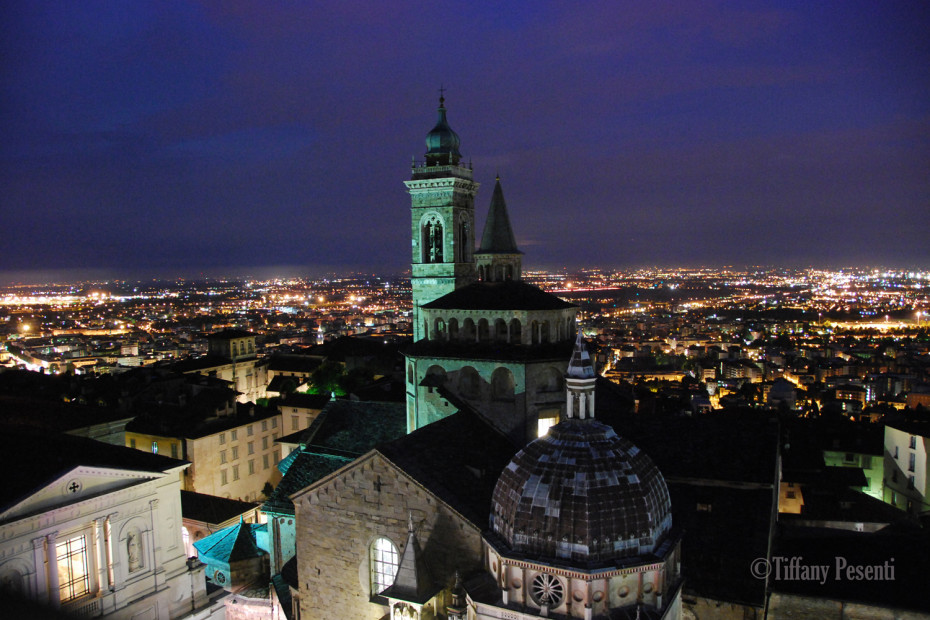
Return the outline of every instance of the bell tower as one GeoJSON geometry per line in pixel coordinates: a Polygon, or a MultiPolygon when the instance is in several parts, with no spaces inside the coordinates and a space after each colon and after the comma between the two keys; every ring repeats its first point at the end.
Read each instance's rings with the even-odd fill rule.
{"type": "Polygon", "coordinates": [[[422,322],[420,307],[460,287],[474,282],[477,278],[475,264],[474,199],[480,184],[474,182],[472,168],[461,163],[460,138],[448,125],[443,95],[439,98],[438,119],[435,126],[426,136],[427,151],[423,162],[412,162],[411,180],[405,182],[411,198],[412,234],[412,285],[414,342],[425,338],[426,330],[422,322]]]}

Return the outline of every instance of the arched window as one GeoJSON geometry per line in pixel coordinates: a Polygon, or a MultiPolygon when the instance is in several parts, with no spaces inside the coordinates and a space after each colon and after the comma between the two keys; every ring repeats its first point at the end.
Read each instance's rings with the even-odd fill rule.
{"type": "Polygon", "coordinates": [[[476,369],[470,366],[465,366],[459,372],[459,390],[462,396],[469,398],[476,398],[480,392],[480,376],[476,369]]]}
{"type": "Polygon", "coordinates": [[[508,341],[508,333],[507,324],[504,320],[499,318],[495,320],[494,333],[494,339],[496,342],[505,343],[508,341]]]}
{"type": "Polygon", "coordinates": [[[539,339],[541,343],[547,343],[550,341],[550,337],[549,333],[550,329],[550,321],[544,321],[541,325],[540,330],[540,334],[539,339]]]}
{"type": "Polygon", "coordinates": [[[519,319],[514,318],[510,322],[509,326],[510,334],[510,338],[509,340],[511,343],[518,344],[522,343],[522,325],[519,319]]]}
{"type": "Polygon", "coordinates": [[[494,371],[491,382],[492,398],[499,401],[514,401],[514,380],[513,375],[509,369],[501,367],[494,371]]]}
{"type": "Polygon", "coordinates": [[[453,341],[457,341],[459,337],[459,331],[458,320],[455,318],[450,318],[448,322],[448,326],[449,340],[453,341]]]}
{"type": "Polygon", "coordinates": [[[465,342],[474,342],[476,339],[476,329],[474,321],[470,318],[466,318],[463,322],[462,331],[462,337],[465,342]]]}
{"type": "Polygon", "coordinates": [[[447,380],[446,371],[441,366],[433,365],[427,370],[423,385],[427,386],[431,394],[434,390],[434,389],[443,385],[447,380]]]}
{"type": "Polygon", "coordinates": [[[531,335],[531,344],[539,344],[539,323],[535,320],[530,323],[531,335]]]}
{"type": "Polygon", "coordinates": [[[378,538],[371,543],[369,558],[371,591],[372,595],[378,594],[393,584],[396,576],[399,564],[399,557],[397,548],[388,538],[378,538]]]}
{"type": "Polygon", "coordinates": [[[434,322],[434,328],[431,339],[436,340],[442,340],[446,339],[446,326],[445,321],[441,318],[436,318],[434,322]]]}
{"type": "Polygon", "coordinates": [[[483,318],[479,320],[477,327],[478,329],[478,341],[486,343],[490,340],[488,321],[483,318]]]}
{"type": "Polygon", "coordinates": [[[427,263],[438,263],[443,261],[443,227],[442,222],[439,216],[434,215],[423,224],[422,231],[421,245],[422,249],[422,262],[427,263]]]}

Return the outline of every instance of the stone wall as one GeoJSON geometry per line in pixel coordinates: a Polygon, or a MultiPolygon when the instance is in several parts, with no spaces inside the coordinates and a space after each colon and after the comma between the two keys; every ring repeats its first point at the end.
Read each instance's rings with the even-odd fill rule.
{"type": "Polygon", "coordinates": [[[402,556],[407,537],[408,512],[413,514],[420,548],[425,556],[437,588],[450,586],[457,568],[465,575],[481,567],[481,531],[451,509],[376,452],[372,452],[294,496],[297,522],[297,550],[301,613],[302,619],[341,617],[376,620],[388,612],[385,602],[373,603],[369,576],[369,548],[378,537],[390,538],[402,556]]]}

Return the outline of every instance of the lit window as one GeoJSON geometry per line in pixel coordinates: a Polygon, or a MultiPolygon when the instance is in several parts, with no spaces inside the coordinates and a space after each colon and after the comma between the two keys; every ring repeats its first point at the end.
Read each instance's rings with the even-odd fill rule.
{"type": "Polygon", "coordinates": [[[157,441],[152,441],[151,448],[151,450],[153,454],[157,454],[158,452],[158,445],[157,441]]]}
{"type": "Polygon", "coordinates": [[[66,602],[88,594],[90,586],[88,560],[85,535],[81,535],[57,543],[57,554],[60,601],[66,602]]]}
{"type": "Polygon", "coordinates": [[[558,423],[558,418],[548,417],[550,418],[538,418],[538,427],[537,431],[538,433],[537,437],[543,437],[548,432],[549,428],[558,423]]]}
{"type": "Polygon", "coordinates": [[[370,550],[371,590],[372,594],[378,594],[394,583],[398,568],[399,559],[397,549],[388,538],[378,538],[372,544],[370,550]]]}

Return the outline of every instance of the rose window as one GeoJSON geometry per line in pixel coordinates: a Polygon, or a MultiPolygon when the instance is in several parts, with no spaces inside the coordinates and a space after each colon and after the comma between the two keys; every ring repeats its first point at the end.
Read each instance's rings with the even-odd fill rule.
{"type": "Polygon", "coordinates": [[[539,574],[534,578],[531,588],[531,596],[536,603],[541,606],[545,606],[550,608],[558,606],[562,601],[564,594],[563,586],[560,580],[551,574],[539,574]]]}

